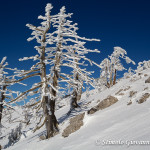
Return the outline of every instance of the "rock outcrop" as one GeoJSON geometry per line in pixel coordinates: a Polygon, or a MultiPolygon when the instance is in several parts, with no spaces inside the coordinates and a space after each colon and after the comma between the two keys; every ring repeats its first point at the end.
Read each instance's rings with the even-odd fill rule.
{"type": "Polygon", "coordinates": [[[149,93],[145,93],[138,101],[138,104],[140,104],[146,101],[150,96],[150,94],[149,93]]]}
{"type": "Polygon", "coordinates": [[[67,137],[72,133],[80,129],[81,127],[82,125],[83,127],[83,121],[85,114],[86,113],[81,113],[83,114],[80,114],[70,119],[70,123],[69,126],[67,126],[64,130],[62,134],[63,137],[67,137]]]}
{"type": "Polygon", "coordinates": [[[145,83],[150,83],[150,76],[146,81],[145,79],[145,83]]]}
{"type": "Polygon", "coordinates": [[[129,97],[133,97],[137,92],[138,91],[130,91],[129,96],[129,97]]]}
{"type": "Polygon", "coordinates": [[[89,110],[88,109],[88,114],[92,114],[99,110],[105,109],[106,108],[112,105],[118,101],[118,99],[117,98],[112,96],[108,96],[108,97],[100,102],[99,103],[98,105],[94,107],[89,110]]]}

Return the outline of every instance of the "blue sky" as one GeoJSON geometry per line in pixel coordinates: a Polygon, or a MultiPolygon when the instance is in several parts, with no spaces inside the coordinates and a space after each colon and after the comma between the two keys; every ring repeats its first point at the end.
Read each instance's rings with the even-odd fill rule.
{"type": "MultiPolygon", "coordinates": [[[[84,37],[91,38],[96,38],[101,39],[101,42],[92,42],[87,44],[87,48],[96,48],[100,50],[102,54],[93,54],[89,55],[89,57],[99,63],[106,57],[112,53],[114,46],[119,46],[123,48],[128,52],[128,56],[134,60],[137,64],[140,60],[141,61],[150,59],[150,46],[149,42],[150,38],[150,2],[147,0],[104,0],[40,0],[16,0],[10,1],[6,0],[4,1],[0,0],[0,17],[1,21],[0,26],[0,36],[1,52],[0,59],[4,56],[8,56],[8,61],[11,67],[18,67],[19,69],[28,68],[32,65],[30,61],[18,62],[18,59],[27,56],[33,56],[36,52],[33,47],[35,46],[35,42],[27,42],[26,40],[30,35],[32,31],[25,26],[27,22],[35,25],[39,25],[39,21],[37,19],[38,16],[44,14],[44,9],[47,3],[52,3],[53,7],[52,14],[58,13],[60,8],[63,6],[66,6],[67,11],[75,14],[71,17],[73,21],[79,23],[79,35],[84,37]]],[[[96,72],[95,77],[99,77],[99,71],[96,72]]],[[[91,68],[96,71],[96,67],[91,68]]]]}

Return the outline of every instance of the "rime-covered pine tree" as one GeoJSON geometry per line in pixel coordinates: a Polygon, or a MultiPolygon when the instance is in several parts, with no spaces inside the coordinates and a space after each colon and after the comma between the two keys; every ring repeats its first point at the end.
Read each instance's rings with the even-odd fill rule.
{"type": "Polygon", "coordinates": [[[135,65],[135,62],[132,60],[127,56],[127,52],[123,49],[120,47],[114,47],[114,50],[112,54],[107,58],[102,61],[100,65],[101,67],[101,74],[100,79],[104,78],[105,80],[105,85],[107,85],[107,87],[111,87],[112,85],[116,84],[116,81],[117,71],[121,71],[125,70],[125,69],[122,63],[121,62],[122,59],[124,59],[127,64],[131,63],[135,65]]]}
{"type": "Polygon", "coordinates": [[[39,16],[38,19],[42,19],[41,26],[36,27],[36,26],[29,24],[26,25],[32,30],[32,37],[28,38],[28,42],[35,39],[39,45],[34,47],[37,51],[37,55],[29,57],[25,57],[19,61],[33,59],[36,63],[27,71],[22,70],[19,75],[24,77],[23,78],[36,76],[40,76],[41,81],[39,83],[35,83],[30,89],[22,93],[15,99],[12,102],[30,95],[36,95],[36,97],[32,99],[28,104],[29,107],[35,108],[37,114],[43,107],[43,115],[39,116],[39,120],[38,125],[35,129],[36,130],[40,128],[46,123],[47,134],[47,138],[53,136],[55,131],[58,130],[58,124],[57,120],[55,116],[55,103],[58,98],[60,89],[64,89],[59,85],[63,82],[67,83],[72,85],[73,91],[73,96],[78,92],[78,88],[82,89],[82,82],[84,81],[89,84],[90,82],[92,85],[92,79],[88,76],[92,74],[85,69],[80,69],[79,65],[85,66],[84,61],[88,61],[92,64],[95,63],[84,56],[89,52],[100,52],[97,50],[90,50],[85,48],[85,41],[100,41],[95,39],[89,39],[83,38],[78,36],[76,32],[77,28],[77,24],[72,24],[72,22],[66,18],[70,18],[72,14],[71,13],[65,14],[65,7],[61,8],[59,13],[55,15],[50,15],[51,10],[53,5],[47,4],[45,11],[46,11],[45,16],[39,16]],[[71,68],[73,72],[72,76],[61,71],[61,67],[71,68]],[[42,124],[40,123],[44,115],[45,118],[42,124]],[[50,73],[46,72],[50,69],[50,73]]]}
{"type": "Polygon", "coordinates": [[[99,81],[101,85],[105,85],[105,86],[109,87],[109,82],[108,82],[110,74],[110,60],[107,58],[105,58],[100,64],[101,71],[100,72],[100,80],[99,81]]]}
{"type": "Polygon", "coordinates": [[[117,71],[121,71],[125,70],[125,69],[122,63],[121,64],[121,59],[124,59],[125,60],[127,64],[131,63],[135,65],[135,62],[132,60],[127,56],[127,52],[123,49],[120,47],[114,47],[114,52],[111,54],[110,59],[111,67],[110,65],[111,70],[110,68],[111,72],[110,70],[110,86],[114,85],[116,82],[117,71]]]}
{"type": "Polygon", "coordinates": [[[2,116],[3,112],[3,108],[6,107],[6,108],[8,107],[12,109],[14,109],[9,102],[13,99],[14,99],[15,94],[16,96],[20,93],[17,91],[12,91],[10,87],[16,83],[15,75],[14,72],[18,70],[15,68],[13,69],[8,67],[8,62],[6,62],[7,57],[3,57],[3,58],[0,64],[0,126],[1,124],[2,116]]]}
{"type": "Polygon", "coordinates": [[[136,72],[139,73],[139,72],[144,70],[150,68],[150,60],[146,61],[144,60],[143,62],[139,62],[137,68],[136,72]]]}
{"type": "Polygon", "coordinates": [[[40,77],[40,82],[38,83],[34,83],[31,88],[26,91],[21,93],[18,97],[13,100],[12,102],[19,101],[17,100],[25,98],[28,96],[33,96],[34,94],[34,98],[30,99],[30,100],[26,106],[31,107],[33,108],[31,109],[35,109],[35,114],[39,115],[39,111],[43,110],[43,111],[42,115],[38,116],[39,120],[40,121],[36,124],[40,126],[35,126],[35,131],[44,125],[46,125],[47,134],[47,138],[53,136],[54,130],[58,128],[56,118],[53,112],[54,112],[51,104],[50,97],[51,97],[49,81],[50,77],[46,72],[47,71],[46,67],[51,63],[50,59],[51,59],[47,54],[49,51],[48,45],[50,45],[54,43],[49,40],[49,37],[52,35],[49,33],[51,22],[51,15],[50,17],[51,9],[53,8],[51,4],[47,4],[47,5],[45,9],[45,16],[39,16],[38,19],[42,19],[41,25],[37,27],[31,24],[27,24],[26,26],[34,32],[31,33],[32,37],[28,38],[28,42],[35,39],[39,45],[34,47],[38,53],[34,56],[29,57],[25,57],[22,59],[18,59],[21,61],[32,59],[35,63],[33,66],[31,66],[30,70],[21,70],[19,76],[23,78],[24,79],[31,77],[38,76],[40,77]],[[44,117],[44,120],[41,119],[44,117]],[[43,123],[40,122],[43,121],[43,123]]]}
{"type": "Polygon", "coordinates": [[[72,96],[71,105],[71,109],[78,107],[77,100],[79,100],[81,97],[83,82],[90,83],[92,84],[92,80],[89,76],[91,75],[91,72],[86,71],[86,70],[85,66],[88,65],[84,62],[89,60],[90,64],[97,64],[92,61],[87,58],[86,58],[85,54],[87,54],[90,52],[99,52],[97,49],[93,50],[88,49],[85,47],[86,41],[100,41],[96,39],[86,39],[88,38],[78,36],[77,32],[76,31],[78,30],[77,23],[72,24],[74,23],[67,18],[70,18],[72,14],[66,14],[65,11],[66,13],[65,7],[62,7],[59,14],[52,20],[53,24],[53,27],[57,29],[52,34],[54,37],[57,49],[56,50],[56,54],[54,68],[51,69],[53,74],[52,73],[53,79],[53,84],[52,93],[53,97],[56,97],[56,92],[58,83],[58,79],[61,82],[66,82],[71,85],[69,86],[73,89],[71,94],[72,96]],[[71,74],[67,74],[64,72],[60,72],[61,68],[62,67],[71,68],[72,72],[71,74]],[[82,68],[79,66],[84,66],[84,69],[80,69],[82,68]]]}

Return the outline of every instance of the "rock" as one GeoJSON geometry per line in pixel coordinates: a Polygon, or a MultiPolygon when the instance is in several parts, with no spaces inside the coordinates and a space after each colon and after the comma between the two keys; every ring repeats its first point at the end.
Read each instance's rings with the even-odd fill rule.
{"type": "Polygon", "coordinates": [[[148,90],[148,87],[147,87],[145,88],[144,89],[144,90],[148,90]]]}
{"type": "Polygon", "coordinates": [[[133,97],[137,92],[138,91],[130,91],[129,96],[129,97],[133,97]]]}
{"type": "Polygon", "coordinates": [[[149,75],[148,74],[144,74],[145,77],[149,75]]]}
{"type": "Polygon", "coordinates": [[[117,93],[114,94],[117,95],[123,95],[125,94],[120,92],[125,91],[126,91],[130,89],[132,87],[128,86],[124,89],[120,89],[117,93]]]}
{"type": "Polygon", "coordinates": [[[98,105],[94,107],[89,110],[88,109],[88,114],[92,114],[99,110],[105,109],[106,108],[112,105],[118,101],[118,99],[112,96],[108,96],[107,98],[101,101],[98,105]]]}
{"type": "Polygon", "coordinates": [[[46,138],[46,136],[44,135],[42,135],[40,136],[39,137],[40,140],[45,140],[46,138]]]}
{"type": "Polygon", "coordinates": [[[131,105],[132,103],[131,99],[127,104],[127,105],[131,105]]]}
{"type": "Polygon", "coordinates": [[[92,109],[88,110],[88,114],[94,114],[97,110],[98,112],[97,108],[93,108],[95,107],[91,108],[92,109]]]}
{"type": "Polygon", "coordinates": [[[121,89],[116,93],[114,94],[117,95],[122,91],[124,90],[122,89],[121,89]]]}
{"type": "Polygon", "coordinates": [[[70,119],[70,123],[69,126],[67,126],[64,130],[62,134],[63,137],[67,137],[72,133],[80,129],[81,126],[83,126],[83,121],[85,114],[86,113],[81,113],[83,114],[80,114],[70,119]]]}
{"type": "Polygon", "coordinates": [[[148,97],[149,99],[150,95],[149,93],[146,93],[139,99],[138,104],[140,104],[146,101],[148,97]]]}
{"type": "Polygon", "coordinates": [[[130,76],[126,76],[126,79],[130,78],[130,76]]]}
{"type": "Polygon", "coordinates": [[[123,93],[119,93],[120,96],[123,96],[125,94],[123,93]]]}
{"type": "Polygon", "coordinates": [[[145,83],[150,83],[150,76],[146,81],[145,79],[145,83]]]}
{"type": "Polygon", "coordinates": [[[126,91],[130,89],[132,87],[129,86],[125,88],[124,91],[126,91]]]}

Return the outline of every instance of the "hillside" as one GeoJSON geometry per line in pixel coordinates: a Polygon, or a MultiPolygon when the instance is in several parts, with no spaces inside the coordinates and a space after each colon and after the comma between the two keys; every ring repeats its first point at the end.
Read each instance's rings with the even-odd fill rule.
{"type": "MultiPolygon", "coordinates": [[[[83,93],[80,103],[81,108],[71,113],[69,117],[65,114],[69,111],[69,98],[64,99],[59,103],[60,107],[56,112],[56,115],[60,123],[59,127],[61,131],[56,136],[47,140],[41,140],[40,137],[45,131],[44,127],[33,134],[31,129],[33,128],[34,124],[30,124],[28,127],[23,125],[22,134],[20,140],[13,145],[5,149],[10,150],[51,150],[82,150],[80,149],[93,150],[91,149],[97,150],[101,149],[108,150],[106,149],[117,150],[127,149],[136,150],[146,150],[150,149],[150,122],[149,118],[150,110],[150,83],[144,83],[150,76],[150,69],[146,69],[146,70],[128,77],[120,79],[117,84],[110,88],[102,91],[94,90],[90,91],[88,97],[86,93],[83,93]],[[67,138],[62,137],[63,130],[69,125],[70,118],[78,114],[82,114],[85,111],[85,115],[83,121],[83,126],[77,131],[71,134],[67,138]],[[88,114],[86,112],[109,96],[113,96],[118,99],[118,102],[104,109],[98,111],[93,114],[88,114]]],[[[13,128],[18,124],[19,116],[18,114],[22,114],[21,107],[17,114],[15,111],[15,118],[14,116],[15,123],[11,124],[7,123],[6,124],[7,114],[2,123],[4,126],[1,132],[3,133],[0,142],[3,147],[8,141],[8,134],[12,128],[13,128]]]]}

